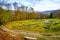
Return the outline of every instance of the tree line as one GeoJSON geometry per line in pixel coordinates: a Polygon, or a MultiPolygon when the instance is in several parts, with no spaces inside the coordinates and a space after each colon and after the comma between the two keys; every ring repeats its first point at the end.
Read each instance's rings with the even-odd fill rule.
{"type": "Polygon", "coordinates": [[[33,8],[31,7],[30,7],[28,12],[27,9],[28,11],[28,7],[26,7],[23,5],[19,7],[17,2],[15,2],[14,1],[13,6],[15,10],[10,10],[11,6],[11,4],[9,3],[7,3],[3,1],[1,1],[0,4],[0,24],[4,24],[11,21],[22,20],[27,20],[34,19],[35,20],[42,19],[55,18],[60,18],[60,11],[56,11],[53,13],[48,12],[47,14],[44,14],[40,12],[35,12],[33,8]],[[4,9],[3,6],[6,7],[7,10],[4,9]]]}

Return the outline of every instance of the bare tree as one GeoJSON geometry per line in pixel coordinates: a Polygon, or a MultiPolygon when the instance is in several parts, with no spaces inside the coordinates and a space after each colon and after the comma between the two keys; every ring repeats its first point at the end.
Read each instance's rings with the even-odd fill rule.
{"type": "Polygon", "coordinates": [[[8,10],[10,9],[11,5],[10,3],[6,3],[5,5],[8,10]]]}
{"type": "Polygon", "coordinates": [[[3,5],[7,2],[4,0],[0,0],[0,7],[5,6],[3,5]]]}
{"type": "Polygon", "coordinates": [[[17,1],[16,3],[15,1],[13,4],[15,11],[17,9],[18,5],[17,1]]]}

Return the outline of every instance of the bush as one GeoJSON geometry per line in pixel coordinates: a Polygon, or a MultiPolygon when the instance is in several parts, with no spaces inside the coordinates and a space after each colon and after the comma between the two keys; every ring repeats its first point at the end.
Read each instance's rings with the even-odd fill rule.
{"type": "Polygon", "coordinates": [[[60,24],[56,24],[58,25],[53,25],[50,29],[50,30],[55,32],[60,31],[60,24]]]}
{"type": "Polygon", "coordinates": [[[0,12],[0,19],[0,24],[4,24],[10,21],[11,21],[11,13],[9,12],[6,11],[8,10],[5,10],[1,9],[0,11],[2,10],[2,12],[0,12]]]}

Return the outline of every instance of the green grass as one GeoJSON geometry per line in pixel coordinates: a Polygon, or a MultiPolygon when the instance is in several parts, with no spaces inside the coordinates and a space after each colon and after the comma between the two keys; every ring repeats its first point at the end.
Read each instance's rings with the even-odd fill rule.
{"type": "Polygon", "coordinates": [[[26,21],[16,22],[18,21],[10,23],[6,25],[6,27],[13,30],[14,29],[21,30],[25,30],[38,32],[38,31],[43,30],[44,32],[44,28],[42,27],[44,27],[44,23],[41,21],[40,20],[36,22],[37,21],[32,21],[28,20],[30,21],[26,21]]]}
{"type": "Polygon", "coordinates": [[[37,37],[37,40],[60,40],[60,37],[37,37]]]}
{"type": "Polygon", "coordinates": [[[25,20],[21,21],[14,21],[10,22],[5,25],[6,27],[12,30],[25,31],[37,32],[41,33],[50,32],[51,33],[52,31],[52,33],[56,32],[60,32],[60,19],[44,19],[40,20],[27,20],[23,21],[25,20]],[[43,27],[47,26],[48,25],[44,23],[46,22],[50,22],[50,25],[48,26],[49,28],[49,30],[43,27]]]}

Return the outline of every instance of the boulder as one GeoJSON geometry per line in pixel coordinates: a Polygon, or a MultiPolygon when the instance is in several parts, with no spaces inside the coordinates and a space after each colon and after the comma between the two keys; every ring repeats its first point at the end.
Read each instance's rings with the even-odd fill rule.
{"type": "Polygon", "coordinates": [[[26,36],[25,35],[24,40],[37,40],[37,38],[35,38],[26,36]]]}

